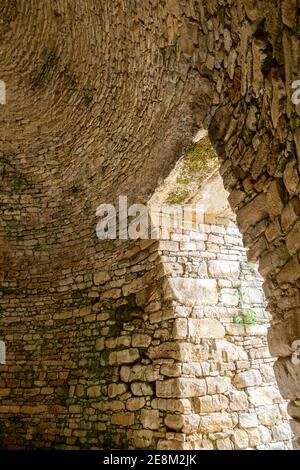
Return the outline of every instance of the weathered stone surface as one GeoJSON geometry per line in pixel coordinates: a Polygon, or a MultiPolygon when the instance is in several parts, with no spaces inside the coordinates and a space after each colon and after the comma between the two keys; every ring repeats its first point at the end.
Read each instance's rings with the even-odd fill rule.
{"type": "Polygon", "coordinates": [[[239,423],[242,428],[253,428],[257,427],[258,423],[257,417],[256,413],[245,413],[239,415],[239,423]]]}
{"type": "Polygon", "coordinates": [[[290,357],[288,358],[282,358],[276,361],[274,368],[275,368],[275,373],[279,389],[282,396],[287,399],[294,400],[292,401],[299,399],[298,390],[299,390],[300,374],[300,364],[293,364],[290,357]]]}
{"type": "Polygon", "coordinates": [[[157,368],[155,368],[151,365],[134,365],[130,367],[126,366],[121,367],[120,372],[120,378],[125,382],[143,381],[146,382],[153,382],[158,379],[159,372],[157,368]]]}
{"type": "Polygon", "coordinates": [[[152,340],[151,336],[147,335],[139,334],[134,334],[132,337],[132,346],[135,347],[148,347],[150,344],[152,340]]]}
{"type": "Polygon", "coordinates": [[[223,413],[213,413],[210,415],[201,417],[200,424],[199,428],[200,432],[207,432],[211,433],[224,431],[226,429],[231,429],[232,427],[232,420],[231,415],[225,412],[221,412],[223,413]]]}
{"type": "Polygon", "coordinates": [[[241,449],[239,450],[245,449],[247,448],[249,444],[249,440],[248,433],[245,431],[241,429],[238,429],[234,434],[233,438],[234,444],[235,449],[241,449]]]}
{"type": "Polygon", "coordinates": [[[287,232],[290,227],[297,219],[300,215],[300,202],[299,198],[295,197],[291,199],[282,212],[281,217],[281,221],[282,229],[287,232]]]}
{"type": "Polygon", "coordinates": [[[281,402],[281,398],[279,393],[277,389],[273,386],[266,386],[268,387],[252,388],[252,387],[248,389],[249,399],[250,402],[255,406],[260,406],[267,405],[275,403],[279,403],[281,402]]]}
{"type": "Polygon", "coordinates": [[[110,365],[127,363],[132,363],[136,361],[139,357],[139,353],[138,349],[134,348],[129,348],[131,349],[125,349],[121,351],[114,351],[109,354],[109,363],[110,365]]]}
{"type": "MultiPolygon", "coordinates": [[[[111,2],[108,9],[96,0],[87,0],[63,9],[63,2],[42,1],[37,15],[30,15],[31,2],[2,0],[0,9],[5,13],[0,25],[3,77],[7,82],[8,100],[1,108],[1,184],[3,188],[1,215],[1,331],[8,350],[7,364],[2,366],[0,379],[2,446],[6,448],[43,448],[60,446],[75,450],[107,446],[107,438],[115,448],[132,446],[163,449],[262,448],[278,448],[289,445],[285,414],[273,424],[273,414],[256,428],[240,428],[238,413],[273,406],[248,403],[247,396],[260,404],[265,397],[249,394],[256,385],[239,392],[233,384],[233,377],[250,369],[260,370],[265,385],[256,389],[274,386],[273,378],[261,367],[272,364],[261,328],[269,322],[260,295],[253,294],[258,320],[257,327],[243,326],[243,335],[232,327],[242,314],[241,300],[235,294],[244,281],[250,289],[257,275],[242,266],[245,256],[240,236],[226,228],[227,207],[210,210],[220,199],[216,186],[212,184],[202,233],[192,239],[188,231],[169,240],[98,240],[95,232],[100,202],[117,203],[118,194],[128,195],[128,202],[147,202],[160,180],[165,178],[184,149],[189,147],[196,130],[209,127],[209,136],[222,160],[220,172],[238,219],[250,257],[261,260],[261,271],[266,279],[272,326],[282,329],[277,349],[287,354],[293,340],[298,338],[298,322],[288,321],[299,304],[297,260],[297,205],[291,198],[298,198],[300,150],[299,107],[292,98],[292,82],[297,78],[299,50],[296,1],[283,1],[274,9],[265,1],[230,2],[224,15],[224,2],[166,1],[158,6],[153,2],[111,2]],[[193,381],[177,387],[181,393],[198,394],[205,381],[205,395],[175,399],[155,397],[154,381],[163,383],[165,376],[193,381]],[[198,428],[199,399],[210,397],[209,393],[228,398],[228,409],[201,415],[202,426],[198,428]],[[191,337],[186,332],[187,320],[209,320],[213,337],[200,337],[196,328],[191,337]],[[165,425],[166,415],[183,416],[182,432],[170,432],[165,425]],[[145,412],[159,411],[159,428],[148,429],[152,422],[145,412]],[[227,272],[226,262],[239,264],[240,274],[227,272]],[[226,329],[226,338],[219,339],[220,324],[226,329]],[[206,269],[210,260],[216,264],[210,272],[206,269]],[[166,293],[173,282],[177,290],[166,293]],[[23,60],[15,60],[17,50],[23,60]]],[[[205,191],[210,184],[203,153],[211,153],[206,140],[200,161],[189,160],[205,191]]],[[[282,375],[292,397],[297,393],[297,372],[285,364],[282,375]]],[[[224,406],[225,398],[211,401],[211,407],[224,406]]],[[[189,197],[195,197],[195,185],[189,197]]]]}
{"type": "Polygon", "coordinates": [[[95,273],[93,278],[94,280],[94,284],[97,285],[102,285],[109,281],[110,281],[111,277],[108,271],[103,271],[95,273]]]}
{"type": "Polygon", "coordinates": [[[146,402],[144,397],[139,397],[141,398],[131,398],[126,401],[126,409],[129,411],[136,411],[144,407],[146,402]]]}
{"type": "Polygon", "coordinates": [[[229,400],[228,399],[225,395],[210,395],[212,396],[207,396],[199,398],[199,401],[200,413],[211,413],[215,412],[224,411],[228,409],[229,400]]]}
{"type": "Polygon", "coordinates": [[[240,210],[238,211],[237,215],[237,219],[238,225],[242,233],[246,232],[250,226],[255,225],[263,219],[267,217],[268,215],[266,204],[266,199],[265,194],[259,194],[255,199],[246,205],[240,210]]]}
{"type": "Polygon", "coordinates": [[[240,275],[240,267],[239,263],[234,261],[229,261],[213,260],[208,262],[208,269],[209,273],[213,278],[217,279],[221,278],[232,279],[238,279],[240,275]]]}
{"type": "Polygon", "coordinates": [[[112,416],[112,424],[114,424],[126,427],[134,424],[135,419],[134,418],[134,413],[124,412],[120,413],[114,413],[112,416]]]}
{"type": "Polygon", "coordinates": [[[142,382],[135,382],[131,384],[131,390],[133,394],[133,395],[145,397],[143,396],[152,396],[154,393],[152,388],[150,384],[142,382]]]}
{"type": "Polygon", "coordinates": [[[0,364],[5,364],[6,362],[6,347],[4,341],[0,341],[0,364]]]}
{"type": "Polygon", "coordinates": [[[179,378],[174,379],[170,379],[156,382],[156,396],[164,398],[181,398],[196,397],[205,395],[207,391],[206,381],[203,379],[179,378]]]}
{"type": "Polygon", "coordinates": [[[117,384],[110,384],[108,387],[108,396],[111,398],[113,398],[126,392],[127,388],[128,387],[124,384],[121,383],[117,384]]]}
{"type": "Polygon", "coordinates": [[[227,362],[231,362],[239,360],[247,360],[248,356],[244,349],[228,341],[222,340],[218,340],[216,343],[216,359],[220,362],[226,361],[227,362]]]}
{"type": "Polygon", "coordinates": [[[143,425],[144,428],[149,429],[159,429],[160,424],[159,417],[159,411],[155,410],[149,410],[143,409],[141,412],[141,421],[143,425]]]}
{"type": "Polygon", "coordinates": [[[225,329],[223,325],[217,320],[211,319],[188,319],[188,335],[190,339],[194,342],[199,343],[204,338],[223,338],[225,335],[225,329]]]}

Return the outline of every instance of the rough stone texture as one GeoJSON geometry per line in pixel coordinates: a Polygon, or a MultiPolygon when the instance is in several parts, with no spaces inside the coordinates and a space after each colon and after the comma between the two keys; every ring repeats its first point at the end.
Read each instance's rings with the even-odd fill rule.
{"type": "Polygon", "coordinates": [[[262,281],[254,266],[246,262],[246,251],[241,245],[241,237],[231,222],[227,226],[207,223],[202,226],[203,251],[186,249],[188,240],[195,238],[195,232],[174,232],[170,241],[160,241],[142,250],[143,242],[133,242],[127,253],[135,253],[134,257],[112,257],[106,284],[97,278],[89,292],[103,292],[107,294],[102,301],[97,298],[90,309],[85,308],[59,311],[55,317],[71,333],[74,319],[82,318],[86,333],[85,347],[89,351],[88,355],[74,351],[65,342],[66,370],[57,373],[39,374],[33,382],[21,382],[19,388],[15,388],[17,376],[9,365],[2,369],[3,385],[0,389],[2,421],[6,429],[2,444],[9,448],[42,446],[60,448],[146,448],[171,449],[176,441],[176,449],[198,449],[209,448],[222,449],[271,448],[275,445],[290,448],[290,433],[281,426],[287,423],[285,404],[278,391],[266,342],[269,316],[266,312],[261,287],[262,281]],[[250,304],[257,312],[257,323],[252,325],[234,323],[234,319],[242,316],[250,304]],[[29,429],[43,430],[45,425],[54,432],[38,439],[29,435],[29,429]],[[113,288],[122,279],[122,289],[132,294],[115,299],[113,288]],[[56,404],[57,394],[66,383],[66,397],[56,404]],[[12,427],[14,413],[22,421],[22,430],[12,427]],[[213,295],[202,296],[203,286],[213,286],[213,295]],[[237,300],[233,306],[228,304],[224,289],[237,300]],[[207,277],[197,279],[200,267],[207,277]],[[226,260],[230,260],[228,269],[224,268],[226,260]],[[173,270],[166,268],[171,261],[173,270]],[[224,237],[216,240],[221,231],[224,237]],[[216,237],[215,242],[211,244],[212,235],[216,237]],[[192,297],[189,302],[186,292],[192,297]],[[178,277],[178,272],[186,273],[178,277]]]}
{"type": "MultiPolygon", "coordinates": [[[[251,258],[259,261],[272,321],[269,339],[281,356],[275,368],[281,393],[298,406],[300,398],[298,370],[291,362],[291,343],[300,337],[299,310],[299,216],[294,206],[292,217],[283,215],[291,199],[299,196],[300,130],[299,109],[292,101],[292,82],[299,77],[299,27],[298,2],[285,0],[251,0],[166,1],[125,2],[86,0],[81,2],[22,0],[2,0],[0,29],[2,44],[0,53],[1,75],[7,86],[7,105],[1,107],[1,183],[3,188],[1,203],[1,335],[7,346],[7,365],[1,366],[1,388],[10,389],[10,396],[1,399],[5,446],[12,448],[63,445],[68,448],[108,446],[107,424],[114,409],[120,409],[116,424],[132,423],[132,415],[122,411],[126,404],[119,401],[86,401],[87,388],[96,385],[106,397],[108,381],[118,382],[118,362],[147,361],[138,346],[118,355],[126,336],[117,334],[125,328],[136,330],[146,314],[151,336],[158,323],[168,321],[168,309],[162,312],[159,306],[160,298],[152,291],[153,279],[160,279],[153,252],[145,253],[125,242],[98,242],[95,232],[95,210],[100,203],[114,201],[119,194],[128,194],[131,200],[146,198],[154,191],[160,176],[165,176],[198,129],[208,126],[210,138],[220,156],[222,177],[251,258]],[[99,356],[99,334],[112,341],[99,356]],[[96,275],[104,270],[112,275],[106,286],[96,275]],[[140,309],[147,303],[137,296],[146,286],[151,290],[140,295],[150,300],[145,312],[140,309]],[[146,258],[143,275],[130,270],[146,258]],[[20,423],[6,419],[19,412],[20,423]],[[82,423],[83,407],[88,418],[82,423]]],[[[274,436],[262,425],[250,433],[248,445],[244,429],[236,443],[237,447],[266,446],[274,436]]],[[[135,430],[124,432],[115,436],[117,447],[124,441],[143,447],[154,441],[152,429],[142,436],[135,430]]],[[[154,390],[142,381],[131,385],[149,400],[154,390]]],[[[235,308],[232,292],[223,290],[226,309],[235,308]]],[[[171,334],[164,325],[155,338],[159,342],[171,334]]],[[[220,447],[231,447],[227,436],[223,436],[220,447]]],[[[299,446],[299,428],[295,426],[295,447],[299,446]]],[[[163,437],[157,447],[165,449],[169,441],[163,437]]],[[[203,440],[200,448],[210,448],[211,442],[203,440]]]]}

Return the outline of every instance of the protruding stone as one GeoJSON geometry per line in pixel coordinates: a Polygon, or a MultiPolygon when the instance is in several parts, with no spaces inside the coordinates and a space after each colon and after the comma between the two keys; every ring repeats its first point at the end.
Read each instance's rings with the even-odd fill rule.
{"type": "Polygon", "coordinates": [[[101,271],[96,273],[95,273],[93,277],[95,286],[96,285],[102,285],[109,281],[110,281],[111,277],[109,273],[106,271],[101,271]]]}

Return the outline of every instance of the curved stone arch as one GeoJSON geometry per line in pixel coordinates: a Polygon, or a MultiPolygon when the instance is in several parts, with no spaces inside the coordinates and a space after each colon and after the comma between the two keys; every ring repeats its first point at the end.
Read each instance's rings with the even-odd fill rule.
{"type": "MultiPolygon", "coordinates": [[[[143,9],[134,1],[106,4],[88,0],[76,6],[62,0],[54,4],[49,0],[41,6],[37,0],[2,1],[1,8],[4,45],[1,51],[1,78],[6,84],[7,104],[1,107],[5,117],[1,127],[4,137],[2,161],[5,190],[4,212],[5,236],[2,241],[4,255],[3,280],[7,289],[4,305],[19,326],[21,313],[26,315],[32,336],[41,325],[32,326],[28,310],[37,315],[37,323],[47,321],[51,329],[55,320],[70,322],[70,332],[73,328],[70,313],[73,301],[83,316],[89,296],[71,297],[68,286],[74,285],[74,292],[91,288],[93,298],[92,276],[103,263],[109,264],[115,252],[122,252],[121,246],[99,246],[94,233],[95,219],[92,215],[99,203],[114,200],[118,194],[127,193],[134,199],[140,192],[135,182],[143,180],[144,198],[153,192],[161,175],[165,176],[199,127],[208,127],[210,137],[222,160],[221,173],[251,256],[260,260],[260,268],[266,279],[265,290],[274,319],[269,341],[272,353],[281,358],[275,367],[283,396],[292,401],[290,410],[293,417],[300,417],[294,402],[299,398],[299,369],[291,361],[293,341],[299,337],[299,259],[299,199],[299,108],[292,101],[292,81],[297,79],[299,51],[297,1],[256,0],[196,2],[169,0],[163,5],[158,2],[143,2],[143,9]]],[[[31,356],[19,344],[8,351],[12,358],[31,359],[36,364],[44,343],[31,336],[27,346],[35,355],[31,356]]],[[[45,348],[49,359],[57,356],[57,348],[45,348]]],[[[11,326],[9,333],[19,341],[16,326],[11,326]]],[[[76,356],[72,349],[70,361],[76,356]]]]}

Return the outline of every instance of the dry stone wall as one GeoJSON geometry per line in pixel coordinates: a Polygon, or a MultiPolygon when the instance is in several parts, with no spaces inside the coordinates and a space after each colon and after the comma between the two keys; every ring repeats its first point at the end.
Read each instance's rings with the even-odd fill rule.
{"type": "MultiPolygon", "coordinates": [[[[290,402],[289,411],[295,436],[294,447],[299,447],[300,365],[292,362],[293,342],[300,337],[299,316],[299,152],[299,106],[292,102],[293,81],[299,79],[299,0],[182,0],[110,1],[86,0],[81,2],[22,0],[2,0],[0,5],[2,46],[0,51],[1,79],[6,83],[7,104],[1,106],[1,269],[1,337],[7,345],[7,366],[1,366],[1,415],[4,421],[5,446],[29,445],[37,446],[56,441],[67,421],[73,419],[77,436],[67,436],[70,447],[88,434],[88,430],[76,427],[81,412],[73,418],[66,406],[71,381],[79,360],[91,362],[98,330],[96,306],[102,293],[93,282],[94,273],[109,269],[113,259],[127,246],[99,244],[95,234],[95,210],[100,203],[115,201],[119,194],[127,194],[132,200],[147,199],[154,191],[160,178],[167,174],[199,128],[205,127],[220,157],[222,177],[251,257],[259,262],[272,320],[269,341],[271,353],[280,359],[276,362],[276,375],[282,396],[290,402]],[[72,345],[71,352],[64,353],[66,344],[72,345]]],[[[111,287],[113,297],[118,301],[123,280],[121,275],[111,287]]],[[[82,366],[81,376],[94,374],[82,366]]]]}

